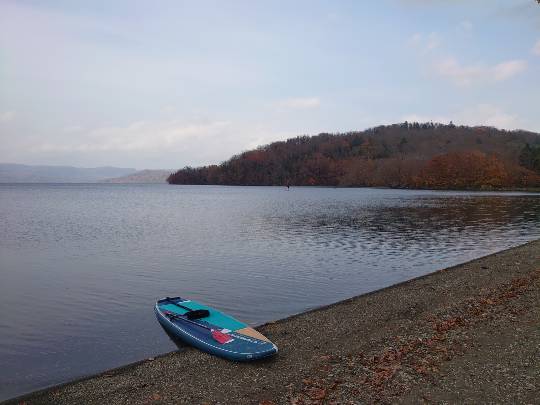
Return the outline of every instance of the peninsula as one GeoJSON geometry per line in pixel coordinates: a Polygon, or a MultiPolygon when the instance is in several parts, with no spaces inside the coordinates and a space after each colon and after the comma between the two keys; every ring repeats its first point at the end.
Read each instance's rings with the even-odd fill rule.
{"type": "Polygon", "coordinates": [[[324,133],[314,136],[301,136],[284,141],[276,142],[239,154],[220,164],[196,168],[186,167],[168,176],[169,184],[256,185],[336,186],[347,187],[381,187],[404,188],[493,190],[502,189],[532,189],[540,187],[540,134],[521,130],[508,131],[485,126],[473,127],[429,123],[406,122],[398,124],[379,126],[362,131],[337,134],[324,133]]]}

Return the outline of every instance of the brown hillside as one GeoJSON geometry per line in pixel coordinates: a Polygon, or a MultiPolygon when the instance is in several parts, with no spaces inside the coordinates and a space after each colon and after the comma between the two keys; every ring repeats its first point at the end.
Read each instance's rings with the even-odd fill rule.
{"type": "Polygon", "coordinates": [[[186,167],[172,174],[168,179],[169,183],[178,184],[261,185],[371,186],[457,189],[491,189],[540,187],[540,134],[526,131],[509,131],[488,127],[472,127],[424,123],[406,123],[371,128],[364,131],[339,134],[321,134],[312,137],[302,136],[264,146],[240,154],[221,164],[197,168],[186,167]]]}

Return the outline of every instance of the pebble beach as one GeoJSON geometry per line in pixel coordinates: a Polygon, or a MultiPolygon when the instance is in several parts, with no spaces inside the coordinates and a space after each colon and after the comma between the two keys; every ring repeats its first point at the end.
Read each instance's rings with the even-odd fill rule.
{"type": "Polygon", "coordinates": [[[272,359],[253,363],[232,363],[189,348],[6,401],[6,404],[217,404],[346,404],[381,403],[537,403],[540,393],[540,239],[526,244],[377,291],[278,321],[256,328],[279,346],[279,354],[272,359]]]}

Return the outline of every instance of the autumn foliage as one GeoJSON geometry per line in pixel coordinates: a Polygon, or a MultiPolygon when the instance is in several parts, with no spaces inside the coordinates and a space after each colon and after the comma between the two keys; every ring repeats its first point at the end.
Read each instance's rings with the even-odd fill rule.
{"type": "Polygon", "coordinates": [[[427,162],[416,181],[416,185],[420,187],[431,188],[459,189],[468,188],[500,188],[510,184],[516,184],[509,173],[517,171],[509,168],[499,159],[493,155],[489,156],[484,153],[477,151],[453,153],[437,156],[427,162]]]}
{"type": "Polygon", "coordinates": [[[540,150],[540,134],[524,131],[508,131],[487,127],[469,127],[428,123],[406,123],[375,127],[364,131],[339,134],[321,134],[312,137],[302,136],[271,144],[239,154],[220,164],[196,168],[186,167],[172,174],[167,181],[172,184],[261,185],[307,185],[356,187],[371,186],[406,188],[459,189],[491,189],[540,187],[540,167],[538,157],[540,150]]]}

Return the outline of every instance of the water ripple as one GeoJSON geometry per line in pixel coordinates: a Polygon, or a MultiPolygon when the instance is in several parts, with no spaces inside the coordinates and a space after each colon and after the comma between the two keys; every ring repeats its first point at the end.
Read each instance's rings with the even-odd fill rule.
{"type": "Polygon", "coordinates": [[[0,311],[0,399],[177,348],[156,323],[151,307],[157,297],[181,294],[214,305],[254,324],[276,319],[409,279],[540,237],[540,195],[519,193],[473,193],[362,189],[239,187],[138,185],[0,185],[0,311]]]}

